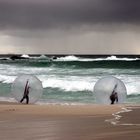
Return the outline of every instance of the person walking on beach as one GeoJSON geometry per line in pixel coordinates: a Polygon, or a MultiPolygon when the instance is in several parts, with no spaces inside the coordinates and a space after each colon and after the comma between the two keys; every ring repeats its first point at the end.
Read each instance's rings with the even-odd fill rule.
{"type": "Polygon", "coordinates": [[[117,87],[117,86],[116,84],[113,90],[111,95],[110,96],[111,104],[114,104],[115,101],[118,102],[118,93],[115,91],[117,87]]]}
{"type": "Polygon", "coordinates": [[[19,101],[22,103],[25,98],[26,100],[26,104],[30,103],[29,102],[29,95],[28,97],[29,93],[29,89],[30,89],[29,85],[29,81],[27,80],[24,90],[23,98],[19,101]]]}

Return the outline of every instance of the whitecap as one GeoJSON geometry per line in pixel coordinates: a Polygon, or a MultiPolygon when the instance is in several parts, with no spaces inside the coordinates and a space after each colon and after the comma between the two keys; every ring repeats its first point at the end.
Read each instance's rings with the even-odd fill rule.
{"type": "Polygon", "coordinates": [[[70,76],[66,78],[52,77],[47,77],[43,76],[45,77],[40,77],[40,79],[43,83],[43,87],[45,88],[49,87],[54,88],[59,88],[66,91],[83,91],[88,90],[86,91],[91,91],[93,90],[93,86],[95,84],[91,81],[92,82],[88,81],[93,79],[84,78],[86,79],[81,79],[78,77],[70,76]]]}
{"type": "Polygon", "coordinates": [[[30,58],[30,56],[26,54],[21,55],[22,58],[30,58]]]}
{"type": "Polygon", "coordinates": [[[86,62],[91,61],[107,61],[114,60],[118,61],[116,60],[123,61],[132,61],[139,60],[139,58],[127,58],[123,57],[125,58],[120,58],[116,56],[113,55],[105,58],[85,58],[79,57],[72,55],[71,56],[59,57],[54,61],[88,61],[86,62]]]}

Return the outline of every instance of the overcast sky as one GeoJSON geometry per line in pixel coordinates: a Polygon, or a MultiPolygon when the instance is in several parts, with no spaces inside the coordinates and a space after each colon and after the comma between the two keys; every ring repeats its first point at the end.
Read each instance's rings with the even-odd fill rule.
{"type": "Polygon", "coordinates": [[[140,54],[140,0],[0,0],[0,53],[14,53],[27,54],[31,53],[48,54],[140,54]]]}

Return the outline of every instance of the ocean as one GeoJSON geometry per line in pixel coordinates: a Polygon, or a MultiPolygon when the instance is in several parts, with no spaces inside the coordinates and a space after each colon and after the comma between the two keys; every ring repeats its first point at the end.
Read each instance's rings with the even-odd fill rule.
{"type": "Polygon", "coordinates": [[[95,83],[101,78],[110,75],[114,76],[120,79],[125,84],[127,91],[127,98],[125,103],[132,104],[136,104],[140,103],[140,56],[132,55],[123,55],[119,56],[111,55],[113,56],[101,55],[67,55],[69,56],[63,55],[32,55],[13,56],[9,55],[1,55],[0,58],[0,101],[16,102],[14,98],[11,93],[11,86],[16,77],[22,74],[29,74],[34,75],[42,82],[43,88],[43,95],[36,104],[51,104],[72,105],[95,104],[95,96],[93,90],[95,83]]]}

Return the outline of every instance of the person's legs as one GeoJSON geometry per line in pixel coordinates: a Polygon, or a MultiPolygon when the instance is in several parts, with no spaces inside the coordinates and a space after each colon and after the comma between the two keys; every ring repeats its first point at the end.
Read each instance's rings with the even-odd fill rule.
{"type": "Polygon", "coordinates": [[[25,96],[23,96],[24,97],[20,100],[21,104],[25,98],[25,96]]]}
{"type": "Polygon", "coordinates": [[[112,99],[111,102],[111,104],[114,104],[115,100],[112,99]]]}
{"type": "Polygon", "coordinates": [[[116,97],[116,103],[118,103],[118,97],[116,97]]]}
{"type": "Polygon", "coordinates": [[[26,104],[30,103],[29,102],[29,98],[27,94],[26,96],[26,104]]]}

